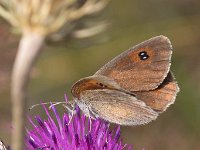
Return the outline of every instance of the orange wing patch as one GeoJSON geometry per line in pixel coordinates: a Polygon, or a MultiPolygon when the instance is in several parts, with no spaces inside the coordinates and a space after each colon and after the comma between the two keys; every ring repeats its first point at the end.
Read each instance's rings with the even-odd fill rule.
{"type": "Polygon", "coordinates": [[[143,47],[145,48],[142,48],[132,51],[128,54],[128,56],[132,61],[136,63],[138,62],[149,63],[151,62],[153,57],[154,57],[155,53],[152,49],[148,47],[143,47]],[[143,60],[141,60],[140,54],[142,54],[142,53],[146,55],[147,59],[143,60]]]}

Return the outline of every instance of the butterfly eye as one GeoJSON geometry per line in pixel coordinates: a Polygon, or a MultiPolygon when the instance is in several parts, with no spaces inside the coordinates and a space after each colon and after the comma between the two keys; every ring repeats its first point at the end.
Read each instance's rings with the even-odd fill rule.
{"type": "Polygon", "coordinates": [[[140,58],[140,60],[145,60],[149,58],[149,56],[146,51],[143,51],[138,54],[138,55],[140,58]]]}

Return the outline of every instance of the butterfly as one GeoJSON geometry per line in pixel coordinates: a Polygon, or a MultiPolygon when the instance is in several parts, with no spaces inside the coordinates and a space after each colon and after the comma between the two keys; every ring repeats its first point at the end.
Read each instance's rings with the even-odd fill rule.
{"type": "Polygon", "coordinates": [[[116,124],[125,125],[139,125],[148,123],[151,121],[156,119],[160,113],[164,112],[174,102],[179,89],[178,85],[170,69],[171,62],[172,48],[170,40],[166,37],[161,35],[162,36],[157,36],[143,42],[123,52],[110,61],[97,71],[94,75],[80,79],[73,85],[71,91],[75,102],[85,114],[85,115],[103,119],[116,124]]]}

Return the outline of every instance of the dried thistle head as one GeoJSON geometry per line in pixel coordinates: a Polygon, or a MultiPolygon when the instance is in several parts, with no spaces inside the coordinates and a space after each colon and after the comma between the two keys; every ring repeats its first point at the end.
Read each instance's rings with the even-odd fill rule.
{"type": "MultiPolygon", "coordinates": [[[[105,7],[109,0],[0,0],[0,15],[8,21],[13,26],[21,31],[22,33],[27,32],[33,32],[42,35],[46,36],[54,33],[62,28],[62,27],[67,25],[67,29],[71,26],[85,16],[89,16],[101,11],[105,7]]],[[[105,26],[98,26],[97,30],[101,29],[105,26]]],[[[70,30],[69,32],[74,30],[70,30]]]]}

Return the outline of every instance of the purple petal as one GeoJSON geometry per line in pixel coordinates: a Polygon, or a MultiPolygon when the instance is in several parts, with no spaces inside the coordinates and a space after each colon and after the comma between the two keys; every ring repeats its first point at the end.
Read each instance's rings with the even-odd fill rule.
{"type": "MultiPolygon", "coordinates": [[[[34,123],[31,118],[28,118],[31,125],[32,125],[33,129],[27,130],[26,145],[26,149],[29,150],[39,149],[48,150],[67,150],[71,149],[90,150],[122,150],[126,149],[131,150],[133,147],[127,144],[123,145],[120,136],[120,126],[116,126],[114,130],[109,130],[109,123],[100,119],[86,119],[85,115],[81,113],[80,109],[76,106],[75,113],[70,123],[68,122],[72,116],[69,114],[64,113],[61,118],[53,104],[52,106],[52,111],[55,116],[56,124],[51,116],[48,109],[42,104],[47,116],[47,120],[43,120],[39,115],[35,116],[35,120],[37,121],[37,124],[34,123]],[[90,122],[91,124],[91,131],[90,128],[90,122]]],[[[66,102],[68,102],[66,94],[65,96],[66,102]]]]}

